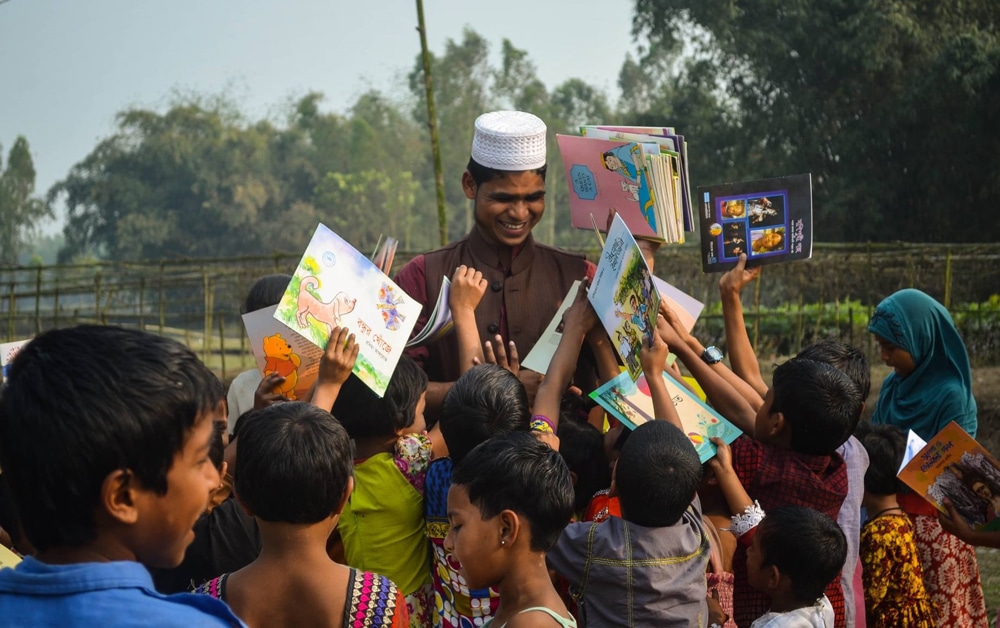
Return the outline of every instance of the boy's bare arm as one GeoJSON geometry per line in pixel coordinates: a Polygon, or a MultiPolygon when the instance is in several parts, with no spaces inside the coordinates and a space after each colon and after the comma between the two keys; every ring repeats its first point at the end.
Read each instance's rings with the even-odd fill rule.
{"type": "Polygon", "coordinates": [[[732,455],[730,447],[723,440],[713,436],[710,441],[717,446],[717,454],[707,462],[714,472],[731,513],[742,514],[748,506],[752,506],[754,503],[740,481],[732,465],[732,455]]]}
{"type": "Polygon", "coordinates": [[[763,398],[767,392],[767,386],[761,375],[759,363],[748,336],[744,319],[740,294],[743,288],[760,276],[760,268],[746,269],[746,255],[742,254],[736,266],[721,277],[719,284],[729,358],[735,373],[746,382],[763,398]]]}
{"type": "MultiPolygon", "coordinates": [[[[655,419],[667,421],[683,431],[681,422],[662,375],[665,366],[669,348],[659,332],[653,335],[653,347],[643,346],[640,352],[640,360],[653,403],[655,419]]],[[[662,316],[657,316],[657,329],[670,326],[662,316]]]]}
{"type": "Polygon", "coordinates": [[[472,367],[477,361],[482,362],[484,358],[475,317],[475,309],[482,297],[488,284],[481,272],[461,264],[455,271],[452,278],[448,301],[454,323],[454,331],[457,340],[460,372],[463,373],[472,367]]]}

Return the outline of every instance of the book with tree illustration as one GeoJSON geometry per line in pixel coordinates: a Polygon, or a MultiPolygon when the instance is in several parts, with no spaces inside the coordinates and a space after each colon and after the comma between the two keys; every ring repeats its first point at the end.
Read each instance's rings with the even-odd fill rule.
{"type": "Polygon", "coordinates": [[[811,174],[802,174],[752,181],[698,187],[697,197],[700,201],[701,248],[703,269],[705,273],[727,270],[735,266],[741,254],[747,254],[747,267],[811,258],[812,252],[813,234],[811,174]]]}
{"type": "Polygon", "coordinates": [[[946,512],[942,501],[947,497],[966,521],[977,530],[1000,530],[1000,463],[956,423],[951,422],[929,441],[920,448],[913,457],[905,461],[897,476],[908,486],[923,497],[942,512],[946,512]]]}
{"type": "MultiPolygon", "coordinates": [[[[685,432],[691,441],[703,463],[715,455],[716,447],[710,441],[710,437],[718,437],[729,444],[742,434],[740,430],[704,403],[664,371],[663,377],[685,432]]],[[[644,374],[635,382],[624,372],[591,393],[590,397],[631,430],[639,425],[654,420],[653,402],[644,374]]]]}
{"type": "Polygon", "coordinates": [[[242,319],[254,354],[257,366],[263,376],[275,372],[286,379],[274,389],[292,400],[300,399],[317,379],[320,360],[324,351],[315,344],[283,323],[276,320],[274,315],[278,306],[272,306],[242,315],[242,319]]]}
{"type": "Polygon", "coordinates": [[[319,224],[274,314],[274,318],[319,347],[324,349],[333,327],[345,327],[355,334],[360,349],[353,373],[382,397],[423,306],[403,291],[370,260],[324,225],[319,224]]]}
{"type": "Polygon", "coordinates": [[[606,238],[602,253],[587,296],[633,381],[642,374],[639,358],[639,351],[644,343],[650,345],[655,330],[660,298],[652,280],[651,274],[642,253],[620,214],[616,214],[606,238]]]}

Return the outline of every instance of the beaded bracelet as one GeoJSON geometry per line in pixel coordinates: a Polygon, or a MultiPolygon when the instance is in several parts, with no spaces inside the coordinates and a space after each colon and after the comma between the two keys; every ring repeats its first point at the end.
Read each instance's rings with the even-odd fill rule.
{"type": "Polygon", "coordinates": [[[543,415],[533,415],[530,425],[530,430],[545,433],[554,433],[555,431],[553,423],[549,418],[543,415]]]}

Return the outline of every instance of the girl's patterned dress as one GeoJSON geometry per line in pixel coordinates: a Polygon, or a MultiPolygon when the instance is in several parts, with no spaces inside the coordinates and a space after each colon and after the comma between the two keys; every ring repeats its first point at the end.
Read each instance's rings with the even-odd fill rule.
{"type": "Polygon", "coordinates": [[[866,523],[861,530],[859,550],[864,584],[867,624],[872,628],[911,627],[932,628],[935,624],[931,600],[924,586],[923,573],[919,559],[910,517],[900,509],[878,515],[866,523]]]}

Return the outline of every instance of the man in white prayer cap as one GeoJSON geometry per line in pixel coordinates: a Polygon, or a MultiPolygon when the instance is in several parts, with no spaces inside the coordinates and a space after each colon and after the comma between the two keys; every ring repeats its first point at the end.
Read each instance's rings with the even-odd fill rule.
{"type": "MultiPolygon", "coordinates": [[[[517,111],[498,111],[483,114],[476,119],[470,159],[461,180],[465,195],[474,202],[475,225],[467,236],[442,248],[414,258],[400,270],[395,280],[406,292],[425,306],[414,329],[421,330],[439,294],[443,275],[451,277],[457,267],[465,265],[482,272],[489,285],[475,312],[480,339],[489,340],[501,335],[504,347],[513,340],[520,356],[528,355],[574,281],[593,276],[595,267],[583,257],[534,242],[531,232],[545,212],[546,126],[536,115],[517,111]]],[[[440,340],[407,352],[428,372],[427,408],[433,416],[451,385],[460,373],[457,343],[453,333],[440,340]]],[[[521,378],[532,397],[541,376],[523,369],[521,378]]]]}

